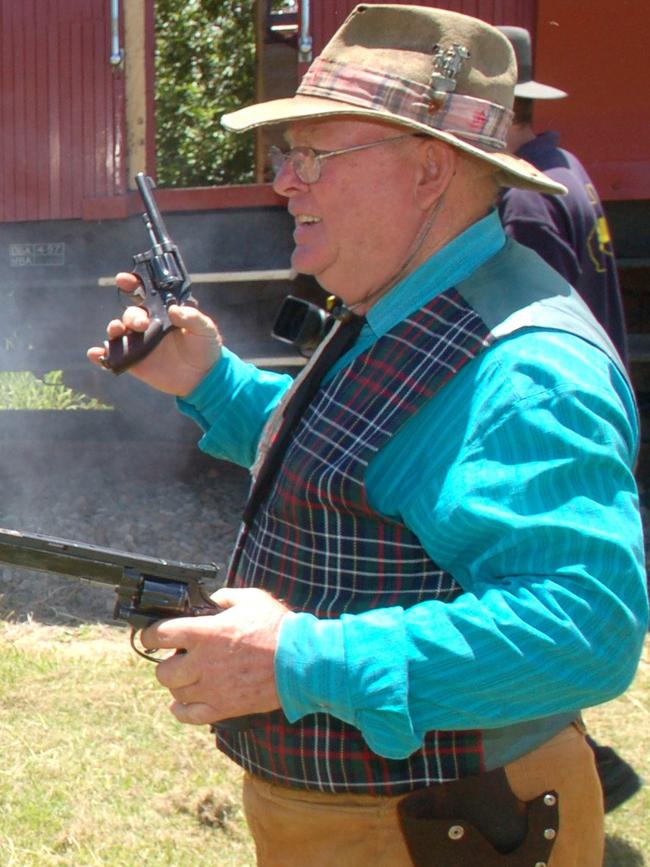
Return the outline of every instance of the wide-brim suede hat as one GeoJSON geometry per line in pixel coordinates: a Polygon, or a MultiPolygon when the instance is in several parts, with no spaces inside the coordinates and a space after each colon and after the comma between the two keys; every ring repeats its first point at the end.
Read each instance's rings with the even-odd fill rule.
{"type": "Polygon", "coordinates": [[[541,83],[533,79],[533,71],[531,37],[529,32],[526,28],[511,26],[499,26],[498,28],[509,40],[513,48],[516,57],[518,74],[514,92],[516,98],[551,100],[564,98],[568,96],[566,92],[558,88],[541,83]]]}
{"type": "Polygon", "coordinates": [[[521,159],[506,151],[506,134],[511,124],[517,68],[514,52],[509,40],[496,28],[479,19],[442,9],[407,5],[363,4],[357,5],[304,75],[295,96],[256,104],[222,116],[223,127],[238,132],[265,126],[342,115],[383,121],[440,139],[464,152],[495,166],[500,184],[551,193],[565,193],[567,189],[521,159]]]}

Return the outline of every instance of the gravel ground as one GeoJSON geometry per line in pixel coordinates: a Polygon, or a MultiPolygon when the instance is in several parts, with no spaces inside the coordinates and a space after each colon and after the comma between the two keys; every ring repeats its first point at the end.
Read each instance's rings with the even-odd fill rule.
{"type": "MultiPolygon", "coordinates": [[[[169,559],[215,563],[224,569],[235,538],[248,486],[248,474],[243,470],[204,456],[191,441],[172,443],[130,443],[125,446],[109,443],[0,443],[0,527],[25,530],[169,559]]],[[[0,565],[0,618],[21,621],[32,619],[45,623],[112,622],[113,592],[86,583],[0,565]]]]}

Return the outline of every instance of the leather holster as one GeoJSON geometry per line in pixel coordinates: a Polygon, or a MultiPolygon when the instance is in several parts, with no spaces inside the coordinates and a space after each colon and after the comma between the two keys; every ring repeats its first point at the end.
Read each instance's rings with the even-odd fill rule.
{"type": "Polygon", "coordinates": [[[533,867],[548,863],[559,827],[558,794],[554,791],[543,792],[533,800],[526,802],[518,800],[510,788],[504,768],[452,782],[438,784],[405,796],[398,806],[399,823],[414,867],[533,867]]]}

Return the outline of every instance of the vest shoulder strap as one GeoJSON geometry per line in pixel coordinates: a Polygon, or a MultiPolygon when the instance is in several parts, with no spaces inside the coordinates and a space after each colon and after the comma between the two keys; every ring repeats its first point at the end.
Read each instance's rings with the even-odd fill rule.
{"type": "Polygon", "coordinates": [[[503,249],[469,278],[457,285],[457,291],[479,315],[497,338],[503,337],[525,328],[536,327],[564,331],[582,338],[605,352],[627,379],[625,366],[612,342],[587,305],[572,287],[534,252],[509,239],[503,249]],[[525,282],[520,278],[525,274],[525,282]]]}

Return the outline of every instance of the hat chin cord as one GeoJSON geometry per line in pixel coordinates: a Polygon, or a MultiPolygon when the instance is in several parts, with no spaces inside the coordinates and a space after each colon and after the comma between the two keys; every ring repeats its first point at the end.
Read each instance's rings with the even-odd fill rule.
{"type": "Polygon", "coordinates": [[[396,285],[410,272],[410,268],[415,258],[419,254],[424,243],[429,235],[444,202],[449,188],[448,186],[431,208],[411,245],[404,261],[392,277],[376,289],[371,291],[362,299],[350,305],[345,305],[348,310],[353,311],[358,307],[375,301],[384,295],[396,285]]]}

